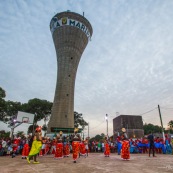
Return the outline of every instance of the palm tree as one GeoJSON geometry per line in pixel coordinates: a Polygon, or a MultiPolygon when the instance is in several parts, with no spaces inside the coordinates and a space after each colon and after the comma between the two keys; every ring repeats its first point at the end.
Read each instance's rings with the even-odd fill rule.
{"type": "Polygon", "coordinates": [[[171,130],[173,130],[173,120],[169,121],[168,125],[171,130]]]}

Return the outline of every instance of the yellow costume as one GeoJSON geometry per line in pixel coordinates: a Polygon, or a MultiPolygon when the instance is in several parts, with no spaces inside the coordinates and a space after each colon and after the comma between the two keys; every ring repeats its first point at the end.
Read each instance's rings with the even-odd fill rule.
{"type": "Polygon", "coordinates": [[[37,155],[38,155],[42,147],[42,138],[41,127],[37,127],[39,128],[36,128],[35,133],[33,140],[32,146],[28,156],[27,159],[28,163],[30,163],[30,159],[33,157],[34,158],[34,162],[32,163],[40,163],[35,159],[37,159],[37,155]]]}

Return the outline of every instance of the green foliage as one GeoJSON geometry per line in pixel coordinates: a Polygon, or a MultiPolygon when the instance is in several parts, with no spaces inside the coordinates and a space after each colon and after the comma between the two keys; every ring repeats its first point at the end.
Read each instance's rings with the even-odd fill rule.
{"type": "Polygon", "coordinates": [[[6,94],[4,89],[0,87],[0,99],[7,97],[6,96],[6,94]]]}
{"type": "Polygon", "coordinates": [[[36,98],[29,100],[28,103],[22,104],[22,111],[30,113],[35,114],[34,122],[37,123],[37,121],[39,121],[44,118],[51,113],[51,110],[53,103],[46,100],[41,100],[37,98],[36,98]]]}
{"type": "Polygon", "coordinates": [[[19,131],[15,134],[19,137],[23,137],[24,133],[23,131],[19,131]]]}
{"type": "Polygon", "coordinates": [[[5,114],[6,107],[6,103],[4,99],[6,95],[5,93],[5,89],[4,91],[0,86],[0,121],[3,121],[5,119],[6,113],[5,114]]]}
{"type": "Polygon", "coordinates": [[[78,128],[80,125],[84,130],[85,126],[89,125],[88,124],[83,118],[81,113],[75,112],[74,113],[74,127],[78,128]]]}
{"type": "Polygon", "coordinates": [[[162,127],[157,125],[155,125],[148,123],[150,124],[144,124],[143,128],[144,130],[144,134],[147,135],[151,132],[154,133],[161,133],[162,131],[162,127]]]}
{"type": "Polygon", "coordinates": [[[8,131],[9,132],[5,132],[5,130],[1,130],[0,133],[0,139],[1,137],[5,137],[5,138],[10,136],[10,132],[8,131]]]}
{"type": "Polygon", "coordinates": [[[102,141],[103,141],[105,136],[105,134],[103,133],[100,135],[98,135],[98,134],[94,137],[89,140],[92,141],[99,141],[97,142],[102,141]]]}
{"type": "Polygon", "coordinates": [[[6,101],[6,115],[10,117],[17,116],[18,111],[22,110],[21,109],[21,103],[20,102],[6,101]]]}
{"type": "Polygon", "coordinates": [[[168,125],[171,131],[172,129],[173,131],[173,120],[172,120],[170,121],[169,121],[168,125]]]}

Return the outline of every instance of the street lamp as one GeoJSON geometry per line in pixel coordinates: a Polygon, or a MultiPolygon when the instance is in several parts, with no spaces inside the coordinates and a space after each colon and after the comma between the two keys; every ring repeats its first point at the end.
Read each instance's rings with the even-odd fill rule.
{"type": "Polygon", "coordinates": [[[108,136],[108,114],[106,114],[105,119],[107,123],[107,138],[108,136]]]}
{"type": "MultiPolygon", "coordinates": [[[[82,124],[81,122],[82,126],[81,124],[82,128],[83,136],[83,141],[84,139],[84,127],[85,129],[84,120],[82,116],[82,124]]],[[[81,135],[82,135],[82,134],[81,133],[81,135]]]]}

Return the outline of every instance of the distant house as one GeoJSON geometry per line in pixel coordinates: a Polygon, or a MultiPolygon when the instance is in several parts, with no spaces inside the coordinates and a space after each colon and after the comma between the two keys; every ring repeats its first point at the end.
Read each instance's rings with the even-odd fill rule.
{"type": "Polygon", "coordinates": [[[125,128],[126,130],[126,131],[128,138],[140,138],[144,136],[143,124],[142,117],[143,116],[135,115],[119,115],[119,116],[113,119],[113,130],[114,138],[118,137],[117,136],[122,134],[122,128],[125,128]]]}

